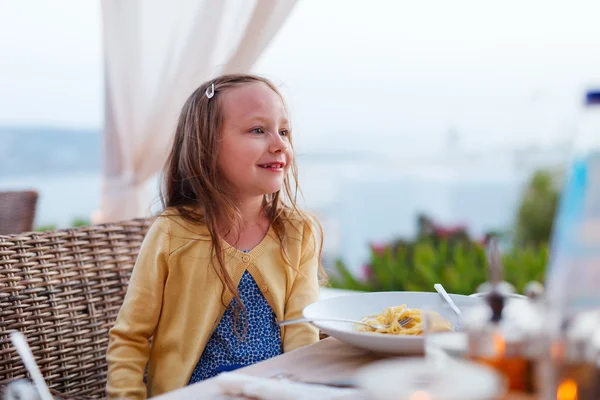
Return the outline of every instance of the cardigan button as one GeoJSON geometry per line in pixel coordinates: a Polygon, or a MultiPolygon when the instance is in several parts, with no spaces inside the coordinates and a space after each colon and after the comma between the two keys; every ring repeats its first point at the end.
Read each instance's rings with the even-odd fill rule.
{"type": "Polygon", "coordinates": [[[260,288],[263,293],[269,292],[268,291],[268,286],[265,284],[260,287],[260,288]]]}
{"type": "Polygon", "coordinates": [[[250,261],[250,257],[247,255],[243,255],[241,258],[243,262],[247,262],[246,263],[250,261]]]}

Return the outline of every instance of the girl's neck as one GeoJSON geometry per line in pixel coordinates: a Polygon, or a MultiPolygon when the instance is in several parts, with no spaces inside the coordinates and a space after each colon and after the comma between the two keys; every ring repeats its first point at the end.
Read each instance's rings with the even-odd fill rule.
{"type": "Polygon", "coordinates": [[[266,216],[264,213],[264,197],[257,197],[253,198],[246,199],[239,201],[237,205],[242,217],[242,224],[241,229],[247,226],[257,225],[266,220],[266,216]]]}
{"type": "Polygon", "coordinates": [[[238,202],[238,210],[240,211],[242,219],[239,226],[222,227],[221,232],[222,237],[226,242],[240,250],[251,250],[262,241],[266,234],[270,224],[267,216],[264,211],[264,199],[261,197],[238,202]]]}

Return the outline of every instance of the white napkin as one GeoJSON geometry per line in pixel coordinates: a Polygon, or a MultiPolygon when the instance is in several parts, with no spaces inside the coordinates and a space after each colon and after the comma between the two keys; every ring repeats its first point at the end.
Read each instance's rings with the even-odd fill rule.
{"type": "Polygon", "coordinates": [[[223,394],[235,396],[242,396],[264,400],[352,400],[358,399],[359,390],[355,389],[326,387],[328,386],[301,383],[282,379],[263,378],[250,376],[238,373],[229,372],[218,375],[215,380],[223,394]]]}
{"type": "Polygon", "coordinates": [[[40,400],[40,396],[35,388],[29,381],[24,379],[20,379],[12,382],[5,387],[3,396],[3,400],[40,400]]]}

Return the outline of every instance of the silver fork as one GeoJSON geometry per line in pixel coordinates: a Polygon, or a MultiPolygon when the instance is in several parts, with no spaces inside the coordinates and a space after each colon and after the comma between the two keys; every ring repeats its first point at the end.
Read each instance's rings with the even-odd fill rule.
{"type": "Polygon", "coordinates": [[[304,380],[300,378],[293,374],[289,373],[282,372],[271,376],[272,379],[281,380],[286,380],[301,383],[313,385],[319,385],[340,388],[357,388],[357,383],[352,379],[342,379],[326,381],[310,381],[304,380]]]}
{"type": "MultiPolygon", "coordinates": [[[[387,329],[390,325],[367,323],[364,322],[345,319],[323,318],[300,318],[291,320],[279,321],[278,324],[280,326],[284,326],[301,323],[305,323],[318,321],[331,322],[339,322],[356,324],[368,327],[375,329],[387,329]]],[[[403,328],[410,323],[413,319],[410,317],[406,317],[399,321],[399,323],[403,328]]]]}

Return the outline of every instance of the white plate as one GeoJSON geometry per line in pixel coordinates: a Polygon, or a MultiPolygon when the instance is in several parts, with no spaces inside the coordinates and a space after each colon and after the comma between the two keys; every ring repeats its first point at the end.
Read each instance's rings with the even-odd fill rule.
{"type": "Polygon", "coordinates": [[[501,375],[491,368],[474,362],[445,358],[435,360],[430,358],[408,358],[390,359],[373,363],[359,370],[356,377],[359,386],[374,400],[400,400],[423,399],[455,400],[500,399],[506,392],[505,381],[501,375]]]}
{"type": "MultiPolygon", "coordinates": [[[[347,295],[321,300],[305,308],[302,315],[306,318],[327,318],[348,319],[360,321],[364,316],[381,313],[385,308],[405,304],[410,308],[422,309],[424,307],[438,312],[455,326],[457,325],[457,317],[437,292],[372,292],[347,295]]],[[[424,336],[397,335],[388,335],[369,332],[361,332],[354,330],[352,324],[335,322],[318,322],[313,324],[328,335],[349,344],[379,353],[400,355],[417,354],[424,354],[424,336]]],[[[470,308],[484,303],[482,298],[449,294],[464,314],[470,308]]]]}

